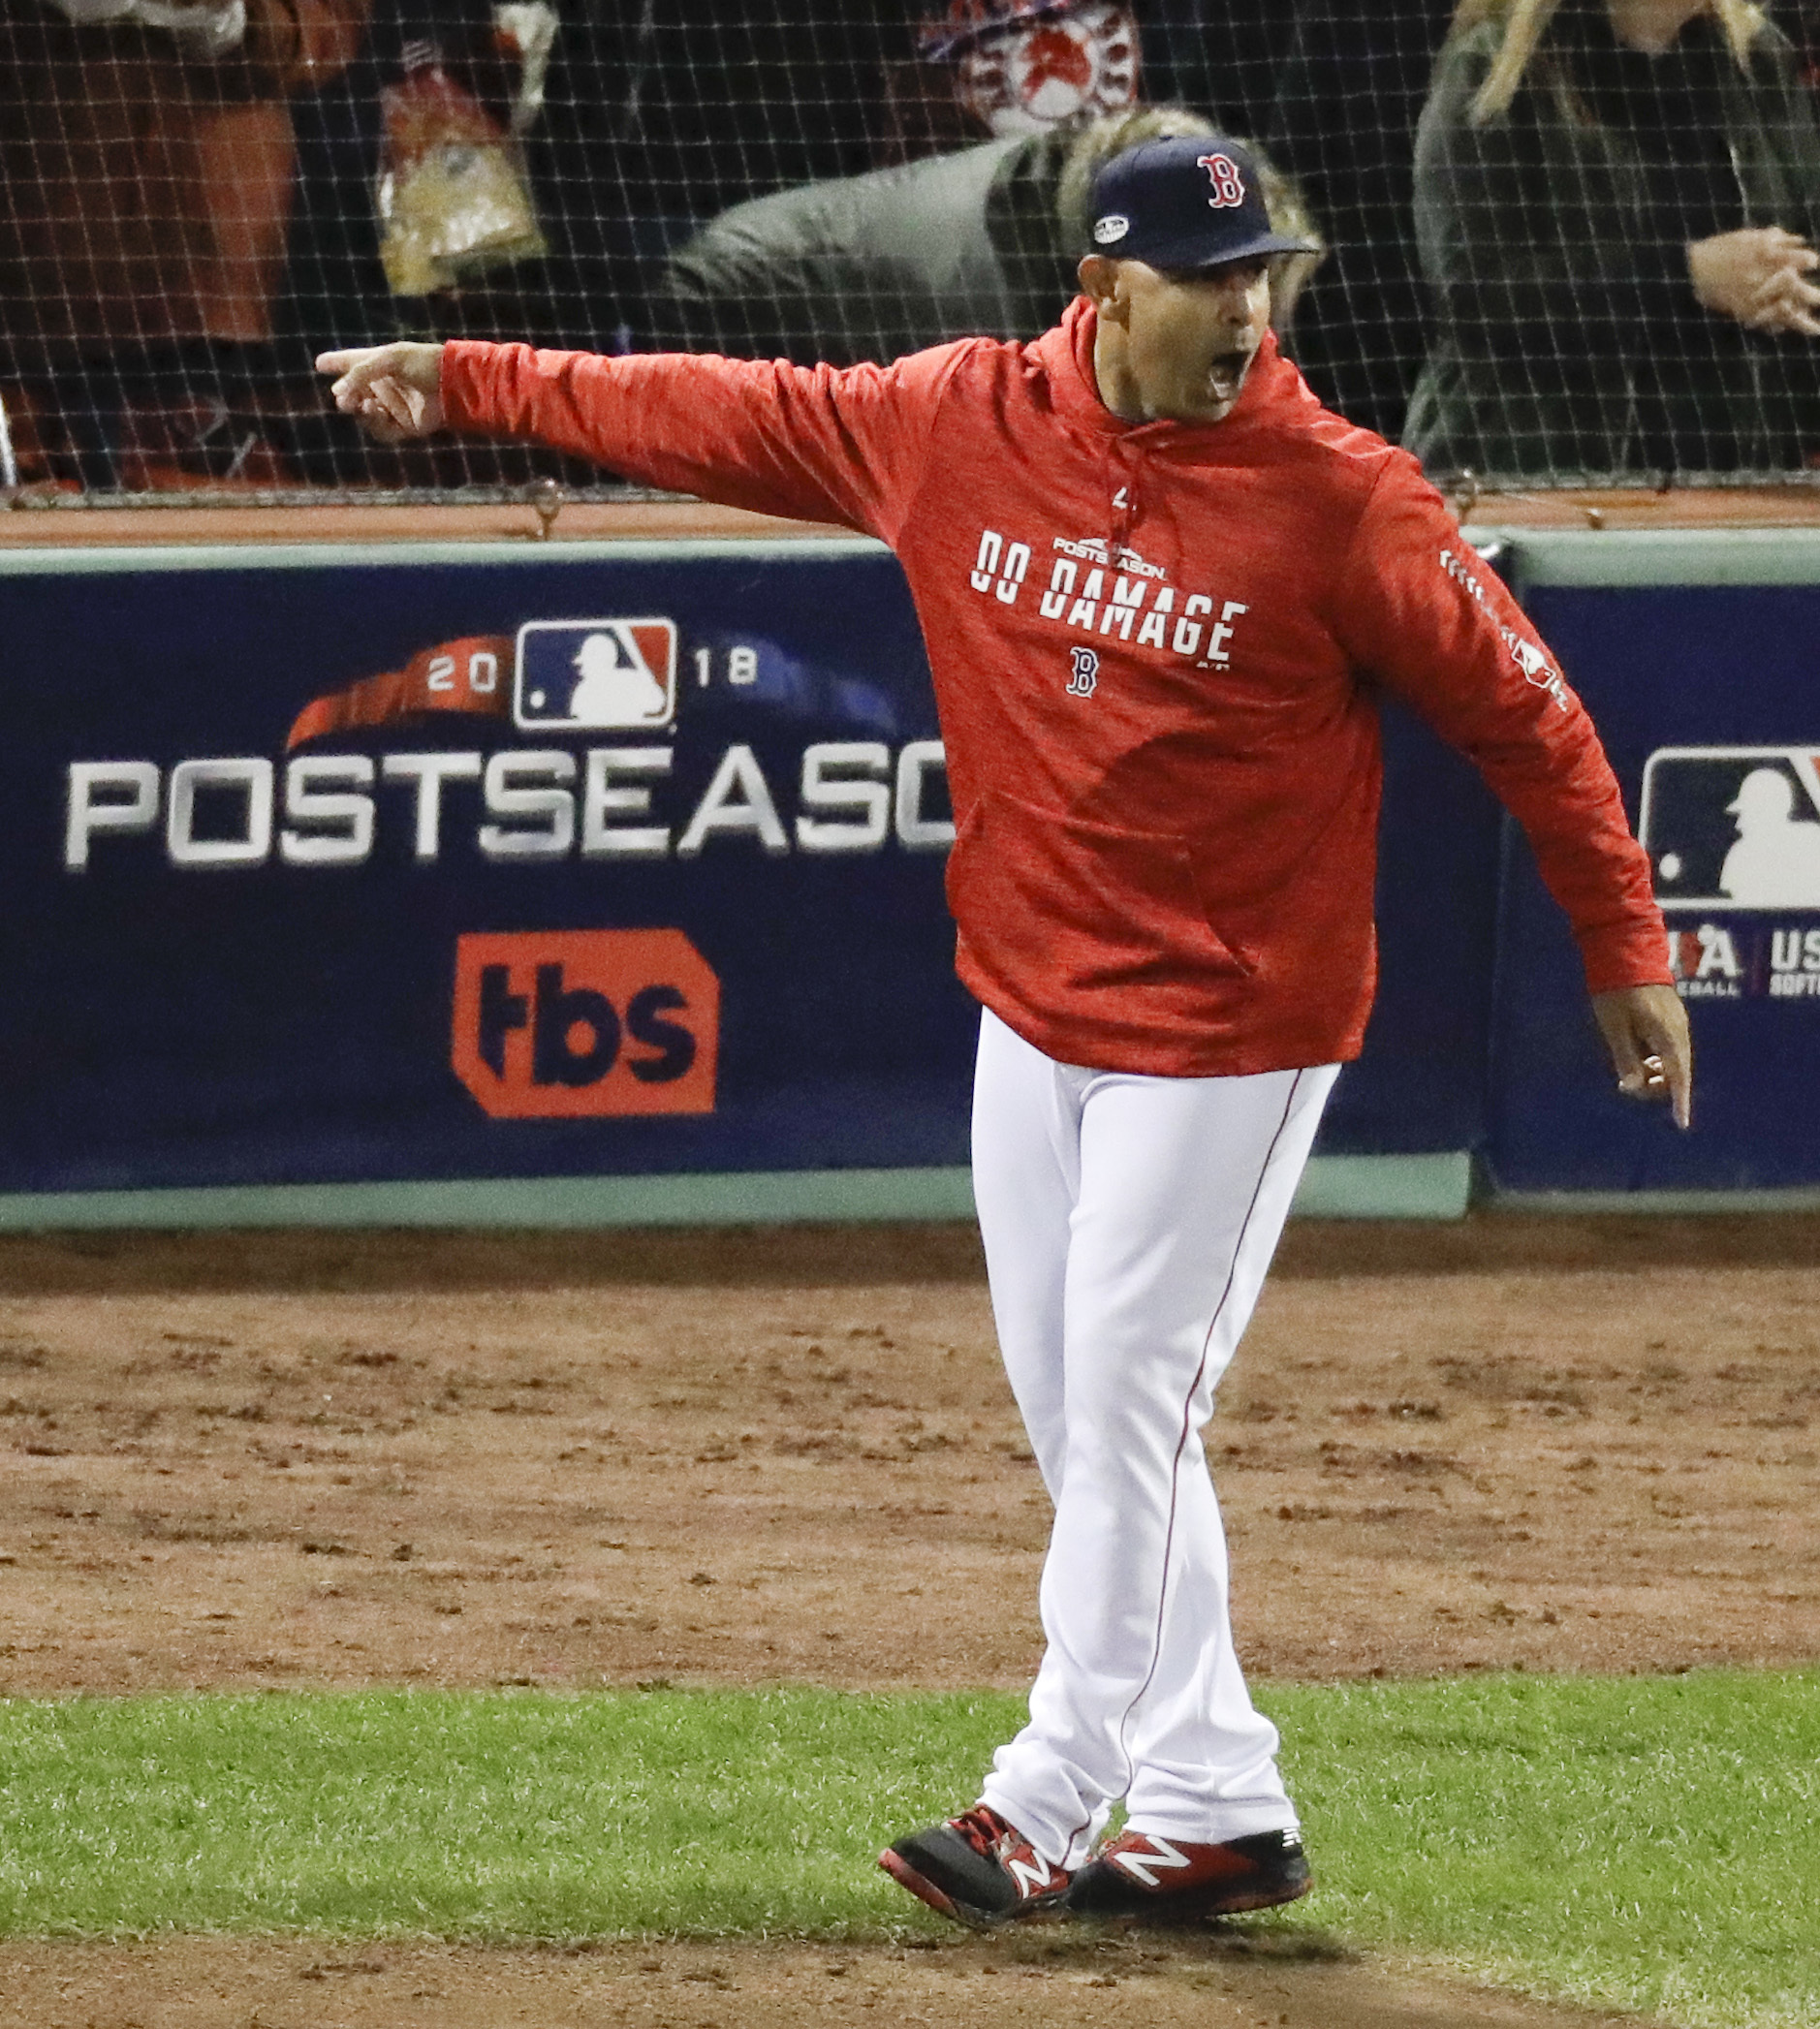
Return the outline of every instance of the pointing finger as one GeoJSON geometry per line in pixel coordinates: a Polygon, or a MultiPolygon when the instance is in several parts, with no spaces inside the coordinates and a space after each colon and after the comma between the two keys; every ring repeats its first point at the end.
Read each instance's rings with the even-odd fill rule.
{"type": "Polygon", "coordinates": [[[1669,1099],[1677,1125],[1683,1130],[1691,1125],[1692,1062],[1691,1045],[1684,1021],[1673,1024],[1650,1012],[1645,1014],[1641,1024],[1644,1043],[1648,1054],[1644,1058],[1645,1081],[1643,1096],[1669,1099]]]}
{"type": "Polygon", "coordinates": [[[1685,1130],[1691,1126],[1692,1067],[1690,1053],[1678,1043],[1665,1044],[1664,1056],[1649,1060],[1660,1065],[1658,1077],[1665,1081],[1674,1118],[1679,1128],[1685,1130]]]}

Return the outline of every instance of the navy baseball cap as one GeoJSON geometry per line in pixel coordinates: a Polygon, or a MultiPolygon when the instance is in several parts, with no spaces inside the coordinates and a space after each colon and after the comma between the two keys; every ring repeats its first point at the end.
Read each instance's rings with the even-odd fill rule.
{"type": "Polygon", "coordinates": [[[1094,180],[1090,205],[1091,250],[1114,259],[1138,259],[1160,270],[1191,271],[1253,258],[1322,250],[1315,242],[1273,231],[1256,160],[1243,145],[1220,136],[1156,139],[1126,150],[1104,165],[1094,180]]]}

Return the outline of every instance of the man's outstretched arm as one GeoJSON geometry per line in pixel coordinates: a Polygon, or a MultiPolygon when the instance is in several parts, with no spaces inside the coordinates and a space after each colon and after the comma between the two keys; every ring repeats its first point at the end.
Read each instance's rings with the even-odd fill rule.
{"type": "Polygon", "coordinates": [[[384,442],[395,442],[442,427],[537,442],[597,462],[641,483],[767,514],[844,524],[894,542],[924,473],[936,412],[968,340],[879,366],[800,368],[778,361],[733,360],[706,355],[645,354],[613,358],[454,340],[443,346],[405,344],[322,355],[318,368],[334,375],[333,399],[384,442]]]}

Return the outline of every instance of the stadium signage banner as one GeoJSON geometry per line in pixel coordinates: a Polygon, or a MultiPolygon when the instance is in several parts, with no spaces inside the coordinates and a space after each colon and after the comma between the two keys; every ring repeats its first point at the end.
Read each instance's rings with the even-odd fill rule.
{"type": "Polygon", "coordinates": [[[941,882],[953,830],[926,663],[896,565],[872,545],[586,549],[219,555],[200,572],[161,557],[9,565],[10,682],[23,798],[8,817],[16,899],[5,931],[15,975],[32,983],[0,1015],[8,1118],[0,1188],[13,1191],[942,1165],[963,1162],[974,1010],[956,981],[941,882]]]}
{"type": "MultiPolygon", "coordinates": [[[[842,542],[83,555],[5,559],[16,796],[2,815],[15,895],[0,936],[20,992],[0,1007],[0,1192],[910,1168],[964,1164],[975,1008],[956,981],[942,876],[954,830],[926,666],[900,572],[877,545],[842,542]]],[[[1477,785],[1414,726],[1392,728],[1384,1009],[1369,1057],[1341,1086],[1326,1145],[1346,1153],[1464,1148],[1479,1133],[1495,826],[1477,785]]]]}
{"type": "MultiPolygon", "coordinates": [[[[1501,925],[1491,1171],[1511,1190],[1776,1190],[1820,1186],[1820,1090],[1810,1071],[1820,1045],[1820,718],[1812,682],[1813,643],[1820,626],[1820,549],[1810,556],[1814,583],[1738,584],[1740,550],[1712,537],[1710,557],[1677,558],[1681,582],[1528,584],[1524,600],[1600,726],[1650,860],[1667,926],[1667,967],[1690,1014],[1698,1074],[1694,1132],[1673,1136],[1652,1115],[1614,1098],[1585,1009],[1577,958],[1520,842],[1512,839],[1501,925]],[[1697,582],[1703,564],[1718,582],[1697,582]]],[[[1791,537],[1778,567],[1791,574],[1804,546],[1791,537]]]]}

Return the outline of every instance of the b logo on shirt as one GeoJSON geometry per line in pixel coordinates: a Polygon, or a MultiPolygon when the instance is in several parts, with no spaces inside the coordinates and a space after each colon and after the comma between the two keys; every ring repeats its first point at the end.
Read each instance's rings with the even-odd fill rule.
{"type": "Polygon", "coordinates": [[[1225,153],[1212,153],[1197,158],[1198,166],[1208,173],[1213,192],[1208,203],[1213,208],[1229,208],[1242,205],[1245,199],[1245,188],[1242,175],[1236,162],[1225,153]]]}
{"type": "Polygon", "coordinates": [[[1099,659],[1096,651],[1087,647],[1076,646],[1071,649],[1072,663],[1072,676],[1065,689],[1068,695],[1086,698],[1093,696],[1096,686],[1099,659]]]}

